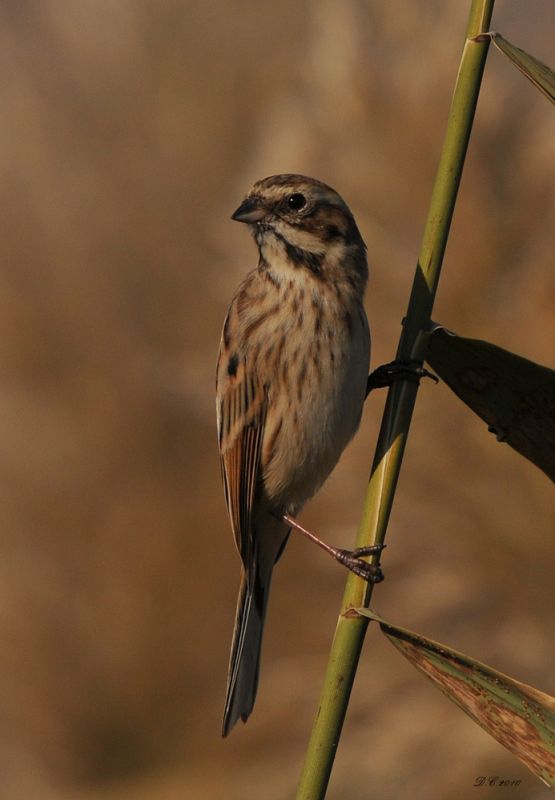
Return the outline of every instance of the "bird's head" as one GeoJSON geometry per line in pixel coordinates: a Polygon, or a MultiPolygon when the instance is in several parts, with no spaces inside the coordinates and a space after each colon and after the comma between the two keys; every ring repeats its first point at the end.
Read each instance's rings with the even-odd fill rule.
{"type": "Polygon", "coordinates": [[[285,253],[289,261],[301,263],[304,258],[307,265],[341,260],[350,255],[364,254],[365,246],[352,214],[340,195],[330,187],[319,181],[302,175],[285,174],[268,177],[255,183],[244,200],[232,216],[233,220],[244,222],[251,227],[263,258],[271,258],[271,253],[285,253]]]}

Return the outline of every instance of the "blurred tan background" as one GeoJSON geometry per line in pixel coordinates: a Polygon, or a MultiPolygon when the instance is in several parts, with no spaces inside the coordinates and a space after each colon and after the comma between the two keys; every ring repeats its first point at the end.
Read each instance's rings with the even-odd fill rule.
{"type": "MultiPolygon", "coordinates": [[[[222,742],[219,731],[239,569],[224,508],[214,428],[213,375],[221,324],[233,289],[257,260],[248,232],[228,219],[255,178],[295,170],[325,180],[340,191],[353,210],[368,245],[372,274],[367,303],[373,331],[373,367],[393,357],[409,292],[470,3],[357,0],[267,3],[161,0],[1,0],[0,5],[0,379],[0,798],[10,800],[173,800],[178,798],[283,800],[294,796],[345,579],[342,569],[294,535],[274,579],[258,703],[249,723],[222,742]]],[[[495,440],[445,386],[424,382],[420,392],[384,557],[387,580],[374,594],[374,605],[385,617],[449,643],[553,694],[554,487],[542,473],[495,440]]],[[[491,53],[434,317],[464,335],[482,337],[539,362],[553,365],[555,174],[553,109],[495,50],[491,53]]],[[[545,798],[548,792],[528,771],[440,695],[370,628],[329,792],[332,799],[462,798],[502,791],[472,788],[478,775],[523,780],[510,797],[545,798]]],[[[369,398],[361,432],[302,519],[338,545],[353,542],[384,399],[380,392],[369,398]]],[[[551,0],[499,0],[493,27],[546,61],[553,61],[554,18],[551,0]]]]}

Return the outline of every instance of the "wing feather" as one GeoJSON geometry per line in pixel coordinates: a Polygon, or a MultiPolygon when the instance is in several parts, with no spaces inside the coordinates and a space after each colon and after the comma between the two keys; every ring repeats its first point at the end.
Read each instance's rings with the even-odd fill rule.
{"type": "Polygon", "coordinates": [[[243,361],[237,365],[233,377],[219,370],[218,395],[218,426],[222,473],[227,507],[237,548],[245,565],[251,564],[253,555],[252,528],[252,515],[259,475],[260,460],[267,409],[267,394],[263,385],[247,370],[247,364],[243,361]]]}

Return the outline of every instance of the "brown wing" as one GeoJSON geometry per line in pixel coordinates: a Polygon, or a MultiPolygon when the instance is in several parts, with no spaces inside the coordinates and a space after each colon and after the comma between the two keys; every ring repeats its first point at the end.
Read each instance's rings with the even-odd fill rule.
{"type": "Polygon", "coordinates": [[[260,458],[267,407],[267,395],[264,387],[248,369],[247,363],[235,354],[230,355],[223,341],[218,364],[217,400],[218,432],[225,497],[236,544],[244,564],[248,565],[252,559],[252,534],[251,519],[259,473],[260,458]]]}

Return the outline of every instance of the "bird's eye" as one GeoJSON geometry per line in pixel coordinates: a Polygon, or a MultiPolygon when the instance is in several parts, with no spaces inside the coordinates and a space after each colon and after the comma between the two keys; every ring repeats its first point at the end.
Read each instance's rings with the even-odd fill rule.
{"type": "Polygon", "coordinates": [[[289,208],[296,211],[300,210],[305,207],[307,201],[304,195],[300,193],[294,193],[287,198],[287,204],[289,208]]]}

